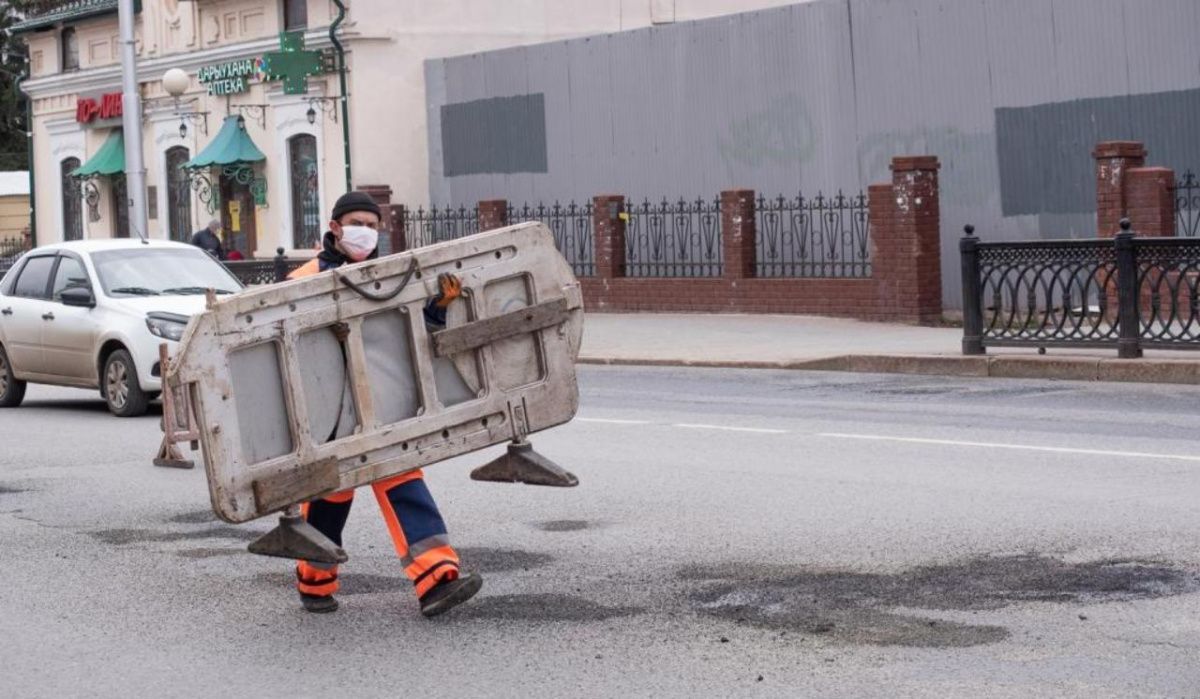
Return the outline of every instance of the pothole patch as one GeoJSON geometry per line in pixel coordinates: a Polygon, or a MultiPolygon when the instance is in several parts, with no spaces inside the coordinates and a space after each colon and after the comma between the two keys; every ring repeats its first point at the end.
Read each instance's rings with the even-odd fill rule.
{"type": "Polygon", "coordinates": [[[978,558],[950,564],[920,567],[889,574],[802,568],[746,566],[691,567],[680,571],[680,577],[697,587],[688,595],[694,609],[702,614],[763,627],[827,636],[843,642],[928,647],[961,647],[996,642],[1009,635],[1003,627],[954,623],[922,616],[912,610],[964,611],[996,609],[1022,602],[1097,603],[1166,597],[1200,590],[1200,580],[1195,573],[1154,562],[1113,560],[1072,563],[1044,556],[1018,555],[978,558]]]}
{"type": "Polygon", "coordinates": [[[551,622],[585,622],[602,621],[618,617],[640,614],[642,610],[630,607],[609,607],[581,597],[559,594],[515,594],[476,598],[456,611],[456,618],[502,619],[512,621],[551,622]]]}
{"type": "Polygon", "coordinates": [[[482,573],[494,573],[516,571],[526,571],[545,566],[553,561],[553,557],[547,554],[514,549],[503,549],[479,547],[467,547],[458,549],[463,570],[482,573]]]}
{"type": "Polygon", "coordinates": [[[118,546],[139,543],[164,543],[204,539],[231,539],[241,541],[251,541],[261,536],[260,532],[227,526],[219,526],[199,530],[183,532],[139,529],[111,529],[91,531],[87,533],[94,538],[106,544],[118,546]]]}
{"type": "Polygon", "coordinates": [[[535,527],[543,531],[550,532],[567,532],[580,531],[595,527],[595,524],[586,520],[549,520],[535,523],[535,527]]]}
{"type": "Polygon", "coordinates": [[[212,510],[200,510],[196,511],[184,513],[170,517],[167,521],[171,523],[188,524],[204,524],[218,521],[218,519],[212,510]]]}

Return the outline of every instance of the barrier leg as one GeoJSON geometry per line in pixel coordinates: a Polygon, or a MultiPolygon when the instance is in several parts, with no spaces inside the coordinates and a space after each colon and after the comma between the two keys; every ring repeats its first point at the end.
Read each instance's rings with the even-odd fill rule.
{"type": "MultiPolygon", "coordinates": [[[[159,450],[153,461],[154,466],[187,469],[194,468],[194,462],[182,456],[173,439],[177,432],[176,425],[178,421],[175,388],[169,382],[170,362],[166,343],[161,343],[159,347],[162,388],[162,400],[163,414],[160,425],[164,434],[159,450]]],[[[190,401],[187,396],[185,387],[182,391],[183,408],[188,411],[186,420],[187,430],[184,436],[188,438],[194,438],[195,431],[190,411],[190,401]]]]}
{"type": "Polygon", "coordinates": [[[154,466],[187,469],[194,468],[194,461],[184,458],[176,446],[170,439],[169,435],[164,433],[161,445],[157,455],[153,460],[154,466]]]}
{"type": "Polygon", "coordinates": [[[470,475],[472,480],[482,481],[520,483],[560,487],[573,487],[579,484],[578,478],[549,459],[534,451],[530,442],[523,438],[515,440],[508,445],[507,453],[472,471],[470,475]]]}
{"type": "Polygon", "coordinates": [[[289,506],[280,517],[279,523],[276,527],[248,545],[249,552],[260,555],[305,560],[323,563],[340,564],[348,560],[348,556],[343,549],[307,522],[302,516],[298,505],[289,506]]]}

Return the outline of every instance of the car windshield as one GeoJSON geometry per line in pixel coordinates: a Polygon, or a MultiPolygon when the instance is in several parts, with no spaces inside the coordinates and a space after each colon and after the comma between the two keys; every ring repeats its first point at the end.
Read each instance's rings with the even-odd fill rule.
{"type": "Polygon", "coordinates": [[[200,249],[174,248],[127,248],[92,253],[92,258],[101,286],[106,294],[112,296],[146,296],[184,294],[203,294],[209,287],[219,293],[234,293],[242,288],[236,278],[218,262],[200,249]]]}

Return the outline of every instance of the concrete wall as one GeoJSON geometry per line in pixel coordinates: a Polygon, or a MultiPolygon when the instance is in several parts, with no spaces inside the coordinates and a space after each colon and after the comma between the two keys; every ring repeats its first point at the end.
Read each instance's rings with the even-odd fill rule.
{"type": "Polygon", "coordinates": [[[957,242],[963,223],[975,223],[984,240],[1096,236],[1092,150],[1098,140],[1144,139],[1154,165],[1199,169],[1200,53],[1200,3],[1192,0],[824,0],[812,3],[427,62],[431,195],[434,202],[459,204],[494,198],[535,201],[583,200],[600,193],[622,193],[634,198],[714,196],[720,190],[744,186],[769,194],[857,189],[885,179],[892,155],[927,153],[941,158],[944,296],[951,308],[959,304],[957,242]],[[470,136],[473,126],[459,122],[443,134],[443,116],[480,100],[535,95],[544,106],[544,114],[491,130],[519,134],[547,153],[546,167],[507,172],[500,162],[462,174],[446,173],[447,145],[470,136]]]}
{"type": "MultiPolygon", "coordinates": [[[[796,0],[508,0],[504,2],[488,0],[358,0],[350,6],[352,24],[346,33],[353,51],[353,88],[352,138],[356,182],[391,185],[397,201],[426,201],[430,170],[424,65],[425,60],[641,27],[790,4],[796,0]]],[[[429,86],[440,94],[441,85],[429,86]]]]}

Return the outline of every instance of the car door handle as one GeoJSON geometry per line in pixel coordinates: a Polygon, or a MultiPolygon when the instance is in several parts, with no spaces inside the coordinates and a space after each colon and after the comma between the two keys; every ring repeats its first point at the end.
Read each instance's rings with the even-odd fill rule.
{"type": "Polygon", "coordinates": [[[44,314],[43,313],[42,318],[45,320],[54,320],[55,318],[54,314],[52,312],[48,312],[44,314]]]}
{"type": "Polygon", "coordinates": [[[0,309],[0,314],[2,314],[8,316],[12,316],[13,312],[11,308],[5,308],[1,310],[0,309]]]}

